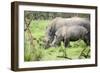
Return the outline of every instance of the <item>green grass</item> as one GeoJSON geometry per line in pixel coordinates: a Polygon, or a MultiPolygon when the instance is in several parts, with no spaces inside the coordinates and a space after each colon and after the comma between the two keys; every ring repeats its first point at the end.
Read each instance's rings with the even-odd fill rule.
{"type": "Polygon", "coordinates": [[[24,49],[24,60],[27,61],[37,61],[52,60],[60,60],[69,59],[67,60],[72,59],[70,60],[75,59],[83,59],[90,58],[90,52],[87,52],[90,50],[90,46],[86,46],[86,44],[82,41],[84,40],[79,40],[74,42],[70,42],[70,45],[66,48],[65,49],[62,42],[61,45],[62,46],[56,47],[51,47],[47,49],[44,49],[44,46],[40,44],[43,44],[43,41],[42,41],[45,34],[46,27],[49,22],[49,20],[37,20],[39,21],[33,20],[35,21],[32,21],[29,28],[31,32],[31,35],[30,35],[28,30],[26,31],[25,32],[25,39],[24,46],[25,44],[24,49]],[[36,38],[34,39],[33,40],[32,42],[32,37],[33,38],[36,38]]]}

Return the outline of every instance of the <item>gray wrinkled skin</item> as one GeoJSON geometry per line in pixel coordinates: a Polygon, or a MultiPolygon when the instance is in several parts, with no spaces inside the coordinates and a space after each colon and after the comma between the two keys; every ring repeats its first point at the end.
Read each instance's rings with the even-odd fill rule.
{"type": "MultiPolygon", "coordinates": [[[[54,40],[55,32],[61,28],[61,27],[66,26],[66,27],[73,26],[81,26],[87,29],[88,33],[88,36],[90,36],[90,21],[88,19],[84,18],[77,17],[67,18],[56,17],[55,19],[54,19],[48,24],[45,35],[45,42],[46,44],[45,45],[49,47],[53,40],[54,40]]],[[[89,39],[89,41],[90,41],[90,40],[89,39]]]]}
{"type": "Polygon", "coordinates": [[[88,35],[88,30],[82,26],[66,26],[64,27],[65,26],[62,27],[56,31],[54,39],[51,45],[52,46],[54,46],[58,44],[59,42],[60,44],[62,40],[64,42],[64,46],[67,47],[70,41],[76,41],[80,39],[85,40],[83,41],[87,44],[89,44],[89,40],[86,38],[88,38],[87,33],[88,35]]]}

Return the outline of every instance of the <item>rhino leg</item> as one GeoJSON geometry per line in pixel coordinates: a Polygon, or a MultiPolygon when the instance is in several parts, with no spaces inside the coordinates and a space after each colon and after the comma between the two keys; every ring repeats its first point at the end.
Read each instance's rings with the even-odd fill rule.
{"type": "Polygon", "coordinates": [[[89,37],[90,34],[86,35],[85,35],[84,39],[83,39],[86,44],[86,45],[90,45],[90,35],[89,37]]]}
{"type": "Polygon", "coordinates": [[[64,45],[65,49],[67,46],[68,48],[69,42],[68,38],[67,40],[64,40],[64,45]]]}

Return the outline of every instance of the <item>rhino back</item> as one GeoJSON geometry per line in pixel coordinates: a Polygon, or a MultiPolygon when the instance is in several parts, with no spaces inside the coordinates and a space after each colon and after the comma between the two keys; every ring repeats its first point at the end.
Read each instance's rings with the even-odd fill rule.
{"type": "Polygon", "coordinates": [[[67,18],[65,19],[67,27],[68,26],[75,26],[73,25],[78,26],[76,25],[80,26],[78,25],[85,27],[89,32],[90,30],[90,21],[88,19],[84,18],[77,17],[73,17],[71,18],[67,18]]]}
{"type": "Polygon", "coordinates": [[[66,33],[66,37],[69,38],[71,39],[69,40],[78,40],[79,38],[83,38],[85,35],[86,34],[88,33],[87,29],[82,26],[72,26],[70,27],[69,27],[66,33]]]}

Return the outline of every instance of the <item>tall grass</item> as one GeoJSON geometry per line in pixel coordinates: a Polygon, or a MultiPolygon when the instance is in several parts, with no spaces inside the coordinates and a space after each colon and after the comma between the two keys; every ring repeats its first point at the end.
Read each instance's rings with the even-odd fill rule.
{"type": "Polygon", "coordinates": [[[29,36],[27,30],[25,33],[25,39],[24,46],[25,44],[24,49],[24,60],[27,61],[36,61],[51,60],[60,60],[69,59],[67,60],[72,59],[70,60],[75,59],[83,59],[90,58],[90,53],[89,49],[90,51],[90,46],[86,46],[86,45],[83,40],[79,40],[74,42],[71,41],[69,46],[66,48],[63,46],[63,42],[61,42],[61,46],[55,47],[51,47],[47,49],[44,48],[43,44],[44,44],[42,40],[43,40],[43,36],[45,35],[46,27],[49,22],[49,20],[37,20],[39,21],[33,20],[31,23],[29,28],[32,34],[32,35],[35,39],[33,42],[33,43],[34,44],[30,43],[31,38],[29,36]]]}

